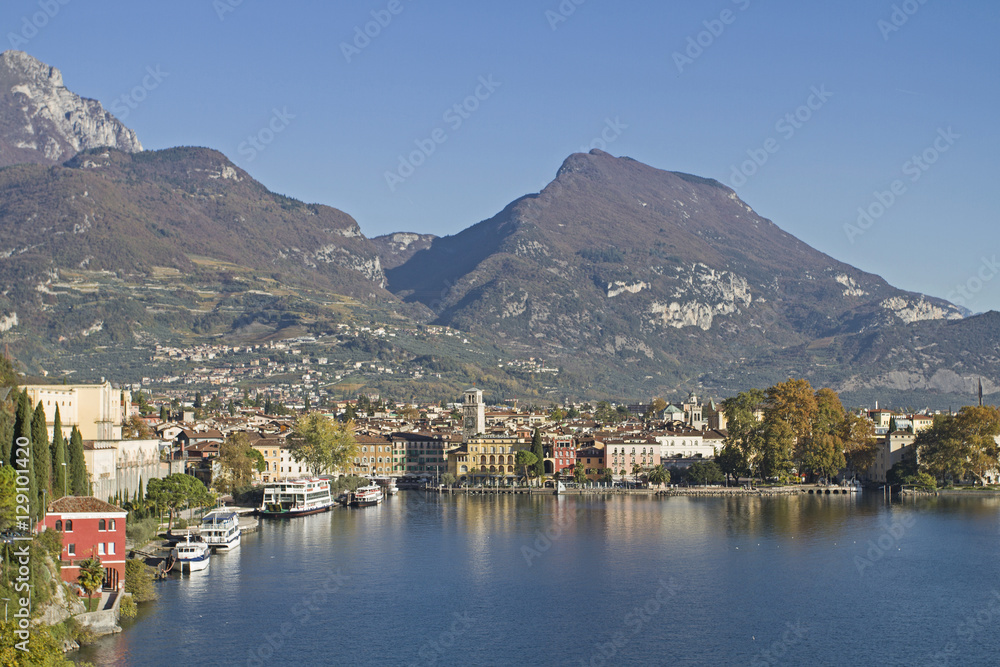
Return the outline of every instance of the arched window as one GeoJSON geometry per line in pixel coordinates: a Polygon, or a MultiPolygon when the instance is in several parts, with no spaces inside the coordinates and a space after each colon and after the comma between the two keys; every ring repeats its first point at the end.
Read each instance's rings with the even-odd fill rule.
{"type": "Polygon", "coordinates": [[[72,520],[66,520],[65,524],[65,528],[66,532],[72,532],[73,530],[73,524],[72,520]]]}
{"type": "Polygon", "coordinates": [[[116,530],[116,523],[115,519],[111,519],[110,522],[109,528],[112,532],[116,530]]]}
{"type": "Polygon", "coordinates": [[[106,522],[104,519],[100,519],[98,523],[98,530],[101,531],[106,531],[106,522]]]}
{"type": "Polygon", "coordinates": [[[63,529],[63,524],[62,520],[56,520],[55,525],[55,530],[61,532],[63,529]]]}

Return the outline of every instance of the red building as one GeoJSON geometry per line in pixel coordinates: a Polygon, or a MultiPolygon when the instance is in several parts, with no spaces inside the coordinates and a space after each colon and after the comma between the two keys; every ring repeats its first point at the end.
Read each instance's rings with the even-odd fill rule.
{"type": "Polygon", "coordinates": [[[545,459],[544,464],[546,474],[559,474],[564,477],[572,477],[576,463],[577,453],[574,438],[570,435],[551,435],[545,449],[545,459]]]}
{"type": "Polygon", "coordinates": [[[62,579],[69,583],[75,583],[79,572],[79,564],[92,556],[97,557],[105,568],[104,590],[117,590],[124,585],[126,554],[125,544],[127,511],[94,497],[82,497],[66,496],[49,504],[43,523],[46,529],[54,530],[62,534],[62,550],[60,555],[62,579]]]}

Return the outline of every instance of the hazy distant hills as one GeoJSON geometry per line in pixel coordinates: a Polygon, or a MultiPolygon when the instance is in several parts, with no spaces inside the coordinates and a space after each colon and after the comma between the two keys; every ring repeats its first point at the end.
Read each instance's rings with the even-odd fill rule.
{"type": "Polygon", "coordinates": [[[89,148],[98,147],[113,147],[128,152],[142,151],[142,147],[135,133],[108,112],[95,100],[82,98],[64,87],[60,70],[44,64],[27,54],[17,51],[0,52],[0,167],[21,163],[58,164],[89,148]]]}
{"type": "Polygon", "coordinates": [[[0,196],[0,334],[28,364],[40,369],[62,354],[150,345],[163,340],[261,340],[335,330],[330,324],[347,320],[412,325],[431,322],[467,331],[471,340],[446,360],[422,343],[407,349],[401,339],[351,342],[353,351],[414,366],[415,374],[448,372],[453,387],[473,382],[494,392],[642,398],[696,387],[721,395],[795,375],[850,392],[860,400],[880,396],[963,395],[981,375],[988,394],[1000,389],[1000,313],[963,319],[963,311],[945,301],[902,290],[815,250],[758,215],[730,189],[713,180],[662,170],[598,151],[570,156],[544,191],[519,198],[493,217],[450,237],[404,232],[367,239],[352,216],[328,206],[310,205],[271,192],[217,151],[196,147],[143,152],[135,134],[94,103],[64,89],[58,71],[16,51],[0,54],[0,166],[0,196]],[[546,377],[497,369],[497,361],[538,357],[561,372],[546,377]]]}

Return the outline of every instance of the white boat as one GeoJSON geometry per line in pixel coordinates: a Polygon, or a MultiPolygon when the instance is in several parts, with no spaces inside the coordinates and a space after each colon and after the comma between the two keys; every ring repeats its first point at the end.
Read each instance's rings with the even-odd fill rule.
{"type": "Polygon", "coordinates": [[[192,541],[190,533],[188,533],[184,542],[180,542],[173,548],[173,555],[182,572],[193,572],[203,570],[207,568],[210,562],[211,548],[204,542],[196,541],[192,541]]]}
{"type": "Polygon", "coordinates": [[[241,531],[238,514],[229,510],[215,509],[203,516],[200,533],[204,542],[217,551],[229,551],[240,546],[241,540],[241,531]]]}
{"type": "Polygon", "coordinates": [[[327,511],[332,507],[333,501],[328,480],[320,479],[298,479],[268,483],[265,488],[262,504],[257,513],[263,517],[286,518],[301,516],[327,511]]]}
{"type": "Polygon", "coordinates": [[[396,485],[396,479],[393,477],[376,477],[373,481],[381,487],[385,496],[390,496],[397,495],[399,491],[396,485]]]}
{"type": "Polygon", "coordinates": [[[382,489],[378,484],[370,483],[369,485],[358,487],[354,493],[352,504],[356,507],[371,506],[381,503],[384,497],[382,489]]]}

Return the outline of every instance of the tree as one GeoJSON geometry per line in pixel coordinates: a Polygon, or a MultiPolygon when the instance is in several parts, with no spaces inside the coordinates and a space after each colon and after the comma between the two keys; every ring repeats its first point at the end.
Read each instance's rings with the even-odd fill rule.
{"type": "Polygon", "coordinates": [[[78,428],[74,425],[72,429],[68,453],[69,483],[71,494],[75,496],[88,496],[90,491],[83,446],[82,436],[78,428]]]}
{"type": "Polygon", "coordinates": [[[53,436],[51,447],[53,498],[61,497],[69,491],[68,478],[67,446],[62,431],[62,426],[59,406],[57,404],[54,417],[53,436]]]}
{"type": "Polygon", "coordinates": [[[193,402],[193,407],[196,409],[201,409],[203,406],[203,400],[202,395],[200,391],[196,391],[193,402]]]}
{"type": "Polygon", "coordinates": [[[845,456],[848,465],[856,474],[867,470],[874,465],[879,447],[875,434],[875,424],[868,419],[852,413],[846,413],[840,427],[840,437],[843,444],[845,456]]]}
{"type": "Polygon", "coordinates": [[[775,477],[781,478],[791,472],[793,466],[791,458],[795,440],[795,435],[790,425],[783,420],[772,421],[765,419],[762,437],[762,446],[758,470],[762,478],[775,477]]]}
{"type": "Polygon", "coordinates": [[[837,434],[844,419],[845,413],[843,406],[837,393],[830,388],[821,388],[815,394],[816,403],[817,407],[812,428],[813,433],[837,434]]]}
{"type": "Polygon", "coordinates": [[[152,437],[152,431],[146,421],[139,416],[135,415],[131,415],[123,426],[123,431],[122,436],[124,440],[147,439],[152,437]]]}
{"type": "MultiPolygon", "coordinates": [[[[94,593],[100,589],[103,583],[104,577],[104,569],[100,560],[94,556],[80,563],[77,582],[85,592],[88,598],[92,598],[94,593]]],[[[93,612],[92,604],[87,604],[93,612]]]]}
{"type": "Polygon", "coordinates": [[[18,438],[25,438],[29,443],[31,436],[31,425],[32,413],[30,405],[30,401],[27,391],[19,393],[13,428],[13,438],[10,444],[9,454],[6,459],[8,461],[14,461],[16,457],[16,451],[19,447],[16,443],[18,438]]]}
{"type": "Polygon", "coordinates": [[[720,461],[727,473],[738,477],[744,474],[750,476],[763,455],[766,425],[756,417],[756,413],[763,405],[766,399],[765,393],[758,389],[751,389],[722,401],[722,408],[727,420],[727,433],[722,450],[724,461],[720,461]]]}
{"type": "Polygon", "coordinates": [[[817,475],[829,479],[835,475],[847,465],[839,439],[831,434],[822,433],[810,436],[803,447],[802,464],[803,468],[817,475]]]}
{"type": "Polygon", "coordinates": [[[449,472],[442,475],[441,478],[441,482],[445,485],[449,487],[453,486],[456,483],[457,479],[455,474],[449,472]]]}
{"type": "Polygon", "coordinates": [[[294,437],[289,438],[293,458],[297,461],[306,463],[315,474],[331,474],[354,458],[357,453],[357,447],[354,437],[354,423],[350,421],[343,423],[336,422],[319,413],[312,413],[300,417],[296,424],[294,437]]]}
{"type": "Polygon", "coordinates": [[[51,455],[47,427],[47,420],[43,405],[40,400],[33,413],[31,425],[31,449],[37,494],[38,517],[44,516],[46,497],[51,495],[51,455]]]}
{"type": "Polygon", "coordinates": [[[535,468],[535,477],[544,478],[544,449],[540,430],[536,427],[533,433],[531,448],[531,452],[535,455],[536,459],[535,468]]]}
{"type": "Polygon", "coordinates": [[[662,413],[667,406],[667,402],[661,397],[654,397],[647,409],[646,414],[646,419],[654,419],[658,415],[662,413]]]}
{"type": "Polygon", "coordinates": [[[649,482],[659,487],[670,480],[670,474],[662,464],[659,464],[652,468],[647,475],[647,478],[649,482]]]}
{"type": "Polygon", "coordinates": [[[132,594],[136,602],[143,602],[156,599],[157,595],[153,586],[154,578],[154,571],[140,558],[131,558],[126,560],[124,589],[126,593],[132,594]]]}
{"type": "Polygon", "coordinates": [[[160,408],[159,418],[161,422],[168,422],[170,417],[169,408],[164,403],[160,408]]]}
{"type": "Polygon", "coordinates": [[[634,481],[637,486],[638,482],[639,475],[642,471],[642,467],[638,463],[634,463],[631,471],[634,477],[634,481]]]}
{"type": "Polygon", "coordinates": [[[11,465],[5,464],[0,469],[0,532],[4,531],[15,524],[16,520],[16,510],[17,506],[16,499],[17,492],[16,481],[16,471],[11,465]]]}
{"type": "Polygon", "coordinates": [[[162,479],[150,479],[147,485],[147,498],[159,508],[167,508],[170,513],[168,523],[168,530],[172,527],[174,513],[182,508],[206,503],[209,499],[209,494],[207,489],[201,481],[195,477],[182,473],[174,473],[162,479]]]}
{"type": "Polygon", "coordinates": [[[708,461],[706,462],[698,462],[692,463],[688,469],[686,477],[691,484],[699,484],[704,485],[721,483],[725,481],[725,477],[722,471],[714,461],[708,461]]]}
{"type": "Polygon", "coordinates": [[[939,479],[953,478],[961,481],[970,476],[984,483],[987,472],[1000,467],[1000,446],[996,441],[996,436],[1000,435],[1000,410],[992,406],[965,406],[956,415],[940,415],[932,426],[918,435],[914,444],[919,456],[922,469],[939,479]]]}
{"type": "Polygon", "coordinates": [[[537,458],[534,453],[528,450],[518,450],[516,454],[516,464],[523,467],[526,485],[529,479],[528,470],[529,467],[533,467],[537,462],[537,458]]]}
{"type": "Polygon", "coordinates": [[[244,488],[252,484],[254,472],[257,467],[258,459],[253,453],[260,454],[251,447],[248,435],[243,432],[235,432],[230,434],[220,446],[218,460],[220,474],[212,483],[220,492],[226,494],[235,493],[237,489],[244,488]]]}
{"type": "Polygon", "coordinates": [[[767,400],[765,406],[765,419],[772,422],[781,421],[789,426],[793,435],[795,447],[800,447],[811,434],[818,412],[817,399],[809,382],[804,379],[790,379],[783,383],[778,383],[766,391],[767,400]]]}
{"type": "Polygon", "coordinates": [[[614,475],[612,469],[605,468],[604,472],[601,478],[602,481],[609,485],[613,484],[614,479],[614,475]]]}
{"type": "Polygon", "coordinates": [[[575,464],[573,471],[573,477],[575,482],[579,484],[584,483],[587,479],[584,466],[581,462],[577,461],[575,464]]]}
{"type": "Polygon", "coordinates": [[[33,524],[41,515],[38,499],[40,495],[38,488],[38,479],[35,473],[35,459],[31,440],[32,412],[26,390],[20,394],[14,430],[15,439],[12,444],[9,461],[18,473],[28,478],[29,520],[33,524]]]}

